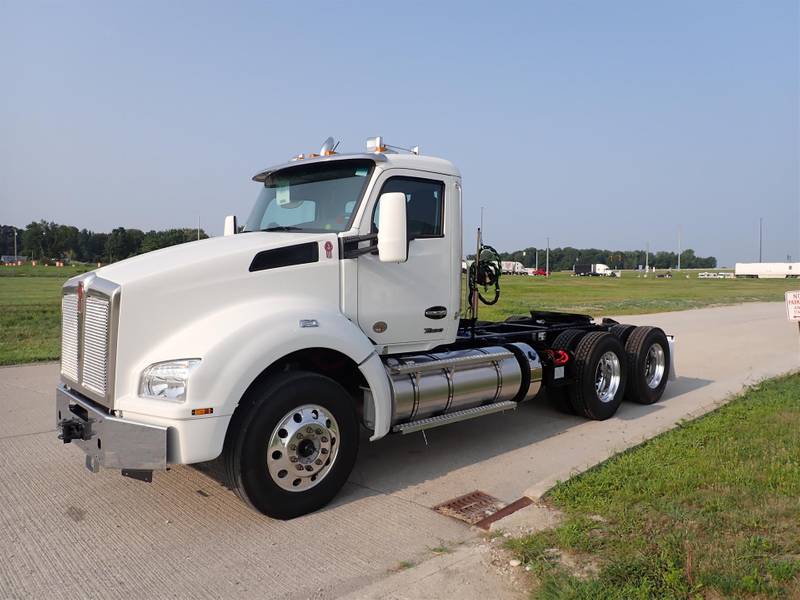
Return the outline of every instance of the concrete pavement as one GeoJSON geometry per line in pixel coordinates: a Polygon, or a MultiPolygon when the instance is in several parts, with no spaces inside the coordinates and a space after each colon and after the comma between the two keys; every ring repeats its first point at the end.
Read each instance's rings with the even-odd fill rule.
{"type": "Polygon", "coordinates": [[[624,404],[615,418],[601,423],[558,414],[541,402],[521,406],[517,411],[480,418],[427,432],[427,443],[421,434],[393,436],[375,443],[364,441],[352,478],[332,505],[318,513],[288,522],[273,521],[248,510],[221,483],[217,462],[159,473],[150,485],[126,479],[113,472],[87,473],[79,450],[62,444],[55,438],[53,407],[58,368],[53,363],[0,369],[0,598],[258,597],[263,598],[401,597],[437,597],[486,597],[485,582],[507,598],[515,595],[514,584],[491,573],[472,529],[429,510],[433,505],[479,488],[509,503],[525,494],[535,498],[553,484],[683,420],[711,409],[742,386],[800,367],[800,343],[796,327],[786,321],[781,303],[758,303],[619,319],[624,322],[658,325],[677,336],[678,380],[670,383],[664,399],[654,406],[624,404]],[[432,549],[443,545],[455,551],[436,558],[432,549]],[[419,565],[397,572],[405,560],[419,565]],[[452,588],[454,578],[469,582],[473,583],[452,588]]]}

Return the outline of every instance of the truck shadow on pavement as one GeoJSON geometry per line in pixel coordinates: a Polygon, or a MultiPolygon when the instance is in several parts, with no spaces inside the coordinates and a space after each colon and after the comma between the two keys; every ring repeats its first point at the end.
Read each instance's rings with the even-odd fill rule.
{"type": "MultiPolygon", "coordinates": [[[[362,429],[358,459],[348,483],[328,509],[362,498],[366,495],[398,493],[409,500],[431,506],[443,500],[477,489],[508,489],[510,493],[520,494],[536,477],[538,458],[536,444],[558,436],[574,428],[591,422],[581,417],[559,413],[549,403],[544,396],[523,404],[515,411],[495,414],[438,428],[406,435],[391,435],[375,442],[369,442],[369,433],[362,429]],[[528,452],[510,455],[499,464],[496,458],[531,446],[528,452]],[[436,481],[446,476],[454,480],[446,485],[436,481]]],[[[659,411],[672,399],[714,382],[703,379],[680,377],[670,383],[666,394],[658,404],[646,405],[624,402],[613,419],[636,421],[659,411]]],[[[196,470],[227,486],[223,462],[219,459],[193,466],[196,470]]],[[[549,456],[541,456],[541,461],[549,461],[549,456]]]]}

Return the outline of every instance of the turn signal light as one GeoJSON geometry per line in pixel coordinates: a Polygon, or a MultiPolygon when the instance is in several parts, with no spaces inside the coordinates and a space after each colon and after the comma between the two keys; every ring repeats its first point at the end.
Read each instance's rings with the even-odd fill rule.
{"type": "Polygon", "coordinates": [[[213,408],[201,408],[197,409],[192,409],[191,414],[194,416],[200,416],[204,415],[213,414],[213,408]]]}

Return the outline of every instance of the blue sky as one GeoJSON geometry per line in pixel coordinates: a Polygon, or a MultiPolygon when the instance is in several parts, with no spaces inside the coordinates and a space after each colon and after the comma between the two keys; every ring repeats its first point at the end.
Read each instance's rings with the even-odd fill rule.
{"type": "Polygon", "coordinates": [[[423,152],[449,158],[461,168],[465,190],[465,226],[472,232],[485,205],[486,240],[504,251],[544,243],[585,247],[675,249],[680,226],[685,247],[716,256],[725,264],[758,258],[758,217],[764,217],[764,258],[800,260],[800,17],[796,0],[752,1],[448,3],[420,2],[326,3],[52,2],[0,0],[0,222],[21,226],[41,218],[105,231],[117,225],[146,229],[194,225],[198,219],[212,233],[220,233],[225,214],[245,216],[258,191],[249,178],[261,167],[284,161],[295,153],[315,151],[328,135],[339,138],[343,151],[360,150],[366,137],[379,134],[398,146],[420,145],[423,152]]]}

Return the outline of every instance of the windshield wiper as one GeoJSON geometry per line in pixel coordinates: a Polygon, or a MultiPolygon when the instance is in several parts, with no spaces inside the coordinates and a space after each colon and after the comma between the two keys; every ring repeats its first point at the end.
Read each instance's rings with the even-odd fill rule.
{"type": "Polygon", "coordinates": [[[274,227],[269,227],[262,230],[262,231],[267,232],[290,231],[300,231],[301,228],[293,226],[272,226],[274,227]]]}

